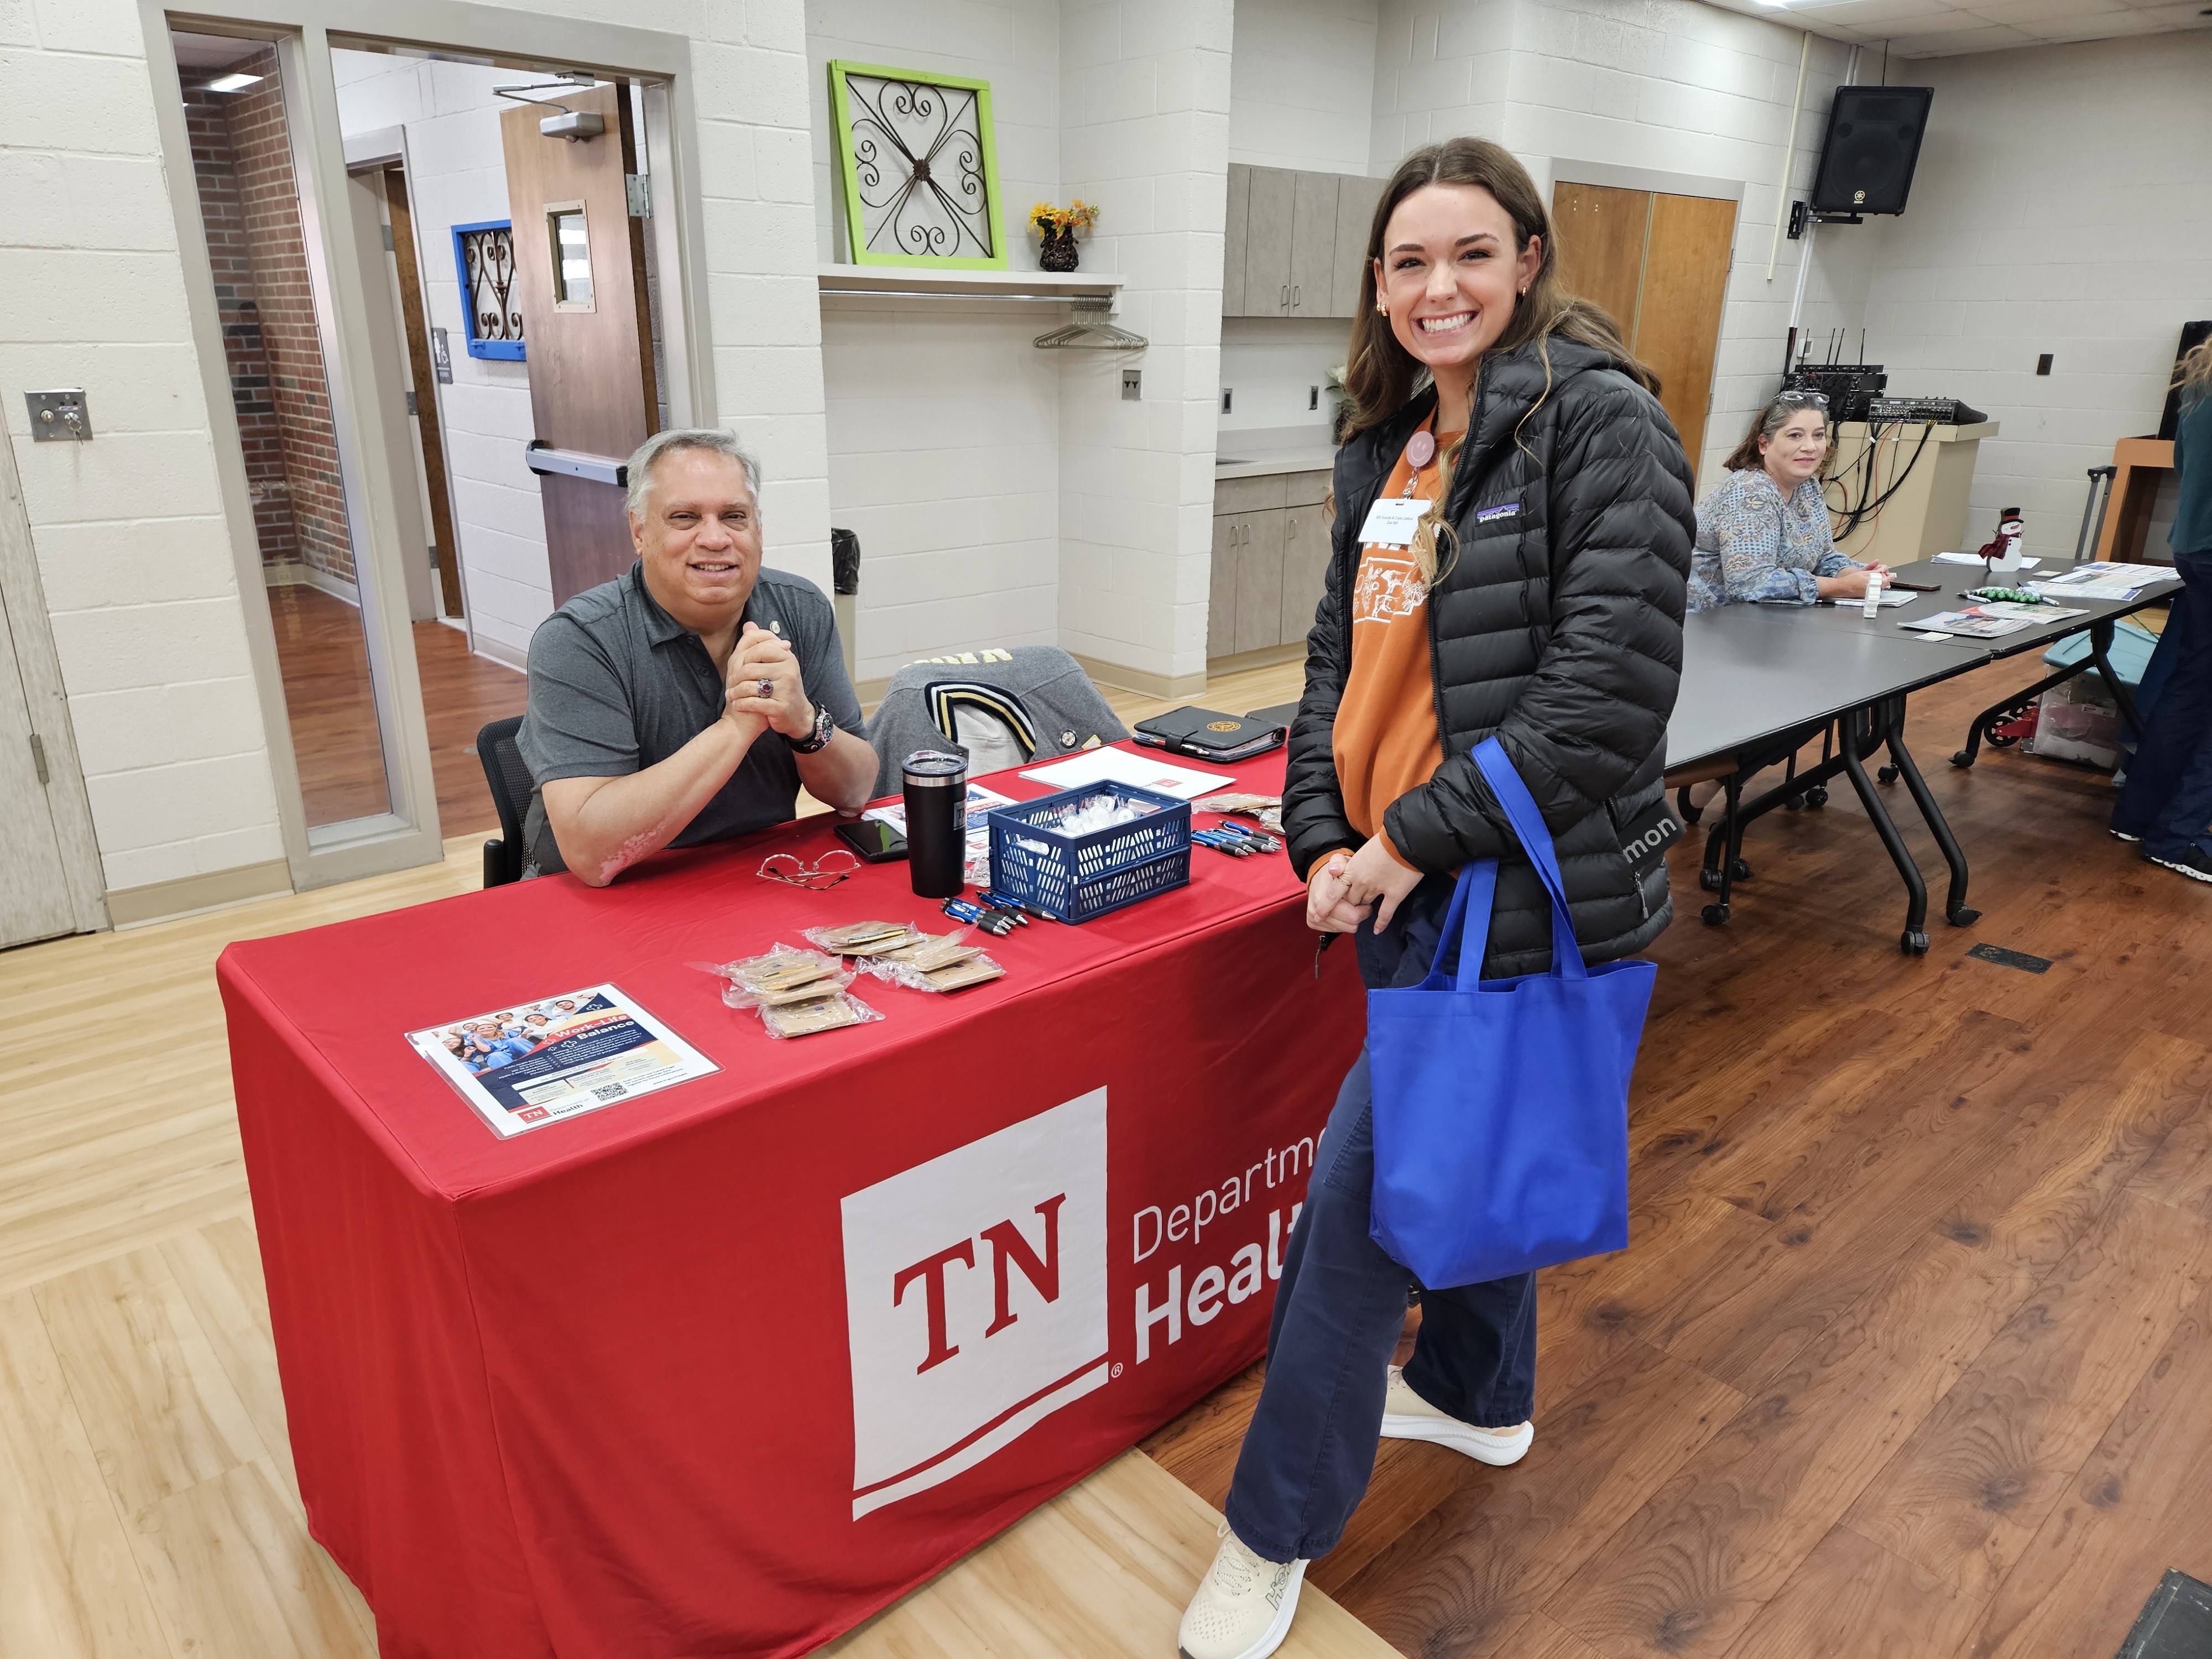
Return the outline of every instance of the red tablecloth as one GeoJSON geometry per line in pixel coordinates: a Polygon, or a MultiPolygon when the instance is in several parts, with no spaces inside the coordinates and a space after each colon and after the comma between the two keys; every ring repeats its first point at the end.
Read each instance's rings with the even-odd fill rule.
{"type": "MultiPolygon", "coordinates": [[[[1285,857],[1236,860],[1194,848],[1192,885],[1077,927],[1038,922],[993,947],[1009,977],[951,997],[858,983],[884,1022],[777,1042],[685,963],[750,955],[809,926],[878,916],[944,925],[895,864],[815,895],[754,878],[765,852],[827,850],[826,818],[741,842],[652,860],[604,891],[555,877],[228,949],[220,963],[240,1121],[299,1478],[312,1528],[368,1599],[386,1656],[597,1658],[805,1652],[939,1570],[1200,1397],[1262,1352],[1273,1279],[1321,1127],[1364,1029],[1352,951],[1316,957],[1285,857]],[[669,1091],[501,1141],[403,1040],[404,1032],[610,980],[723,1068],[669,1091]]],[[[1279,789],[1280,753],[1239,768],[1240,783],[1279,789]]],[[[1043,791],[1009,775],[994,785],[1024,798],[1043,791]]]]}

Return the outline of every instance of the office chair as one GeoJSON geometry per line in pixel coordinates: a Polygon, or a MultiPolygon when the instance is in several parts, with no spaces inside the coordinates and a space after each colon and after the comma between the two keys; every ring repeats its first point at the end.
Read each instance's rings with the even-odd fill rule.
{"type": "Polygon", "coordinates": [[[516,740],[522,717],[511,717],[487,724],[477,734],[477,748],[501,827],[501,836],[487,840],[483,848],[483,877],[485,888],[516,882],[522,878],[526,849],[524,823],[534,787],[533,780],[520,753],[516,740]]]}

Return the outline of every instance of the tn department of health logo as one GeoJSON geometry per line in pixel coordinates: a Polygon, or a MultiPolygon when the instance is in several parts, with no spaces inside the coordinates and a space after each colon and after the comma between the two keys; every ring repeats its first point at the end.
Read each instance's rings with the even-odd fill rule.
{"type": "Polygon", "coordinates": [[[1108,1381],[1106,1091],[1101,1088],[846,1196],[842,1210],[854,1419],[854,1518],[939,1485],[988,1458],[1052,1413],[1108,1381]]]}

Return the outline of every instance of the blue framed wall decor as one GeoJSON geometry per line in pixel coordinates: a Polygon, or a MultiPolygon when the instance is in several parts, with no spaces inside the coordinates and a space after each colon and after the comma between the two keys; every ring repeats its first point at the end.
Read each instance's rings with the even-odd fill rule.
{"type": "Polygon", "coordinates": [[[465,329],[465,348],[469,356],[482,359],[520,361],[526,358],[523,319],[514,295],[515,261],[511,220],[453,225],[452,234],[465,329]]]}

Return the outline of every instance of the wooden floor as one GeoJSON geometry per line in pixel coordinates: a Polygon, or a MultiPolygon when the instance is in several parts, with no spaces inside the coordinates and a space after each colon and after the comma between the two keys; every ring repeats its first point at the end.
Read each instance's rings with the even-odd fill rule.
{"type": "MultiPolygon", "coordinates": [[[[317,826],[384,812],[389,799],[367,655],[358,608],[310,586],[284,585],[268,590],[308,825],[317,826]]],[[[526,680],[519,671],[470,652],[464,633],[441,622],[426,621],[411,624],[434,765],[441,833],[448,836],[495,832],[499,823],[473,744],[482,725],[524,712],[526,680]]]]}
{"type": "MultiPolygon", "coordinates": [[[[1486,1472],[1431,1447],[1390,1445],[1347,1542],[1311,1580],[1401,1652],[1562,1659],[1633,1653],[1780,1656],[2109,1655],[2163,1567],[2212,1577],[2212,1212],[2211,891],[2149,871],[2100,831],[2110,788],[2096,775],[2006,753],[1965,775],[1942,766],[1967,708],[2025,668],[1918,700],[1914,734],[1975,860],[1983,922],[1915,962],[1896,954],[1897,889],[1847,791],[1820,814],[1778,815],[1753,832],[1733,924],[1707,931],[1685,859],[1636,1097],[1636,1244],[1622,1256],[1544,1276],[1538,1447],[1517,1469],[1486,1472]],[[1963,957],[1973,939],[2053,957],[2040,977],[1963,957]]],[[[479,878],[475,836],[455,836],[445,864],[148,927],[0,952],[17,1054],[0,1099],[0,1655],[51,1659],[249,1659],[374,1654],[368,1610],[307,1535],[291,1474],[211,969],[222,944],[470,890],[479,878]]],[[[1212,1546],[1204,1508],[1174,1504],[1141,1463],[1127,1459],[846,1638],[839,1656],[1170,1652],[1163,1632],[1212,1546]]],[[[1217,1505],[1249,1406],[1250,1378],[1231,1385],[1150,1443],[1158,1462],[1217,1505]]],[[[1235,713],[1294,694],[1296,668],[1219,681],[1206,700],[1235,713]]],[[[1301,1624],[1304,1652],[1357,1654],[1369,1645],[1317,1598],[1301,1624]]],[[[1115,696],[1126,719],[1159,705],[1115,696]]]]}
{"type": "MultiPolygon", "coordinates": [[[[2164,1568],[2212,1577],[2212,890],[2154,871],[2103,832],[2112,791],[2100,775],[2008,752],[1961,774],[1945,763],[1972,709],[2039,667],[1996,668],[1914,700],[1913,747],[1974,863],[1977,927],[1935,929],[1925,958],[1899,954],[1902,893],[1848,789],[1821,812],[1778,813],[1753,830],[1730,925],[1702,927],[1693,855],[1674,859],[1677,921],[1652,952],[1662,967],[1633,1091],[1631,1249],[1541,1275],[1536,1443],[1522,1465],[1492,1472],[1429,1445],[1390,1443],[1343,1546],[1309,1575],[1406,1655],[1817,1656],[2111,1656],[2164,1568]],[[1966,957],[1977,939],[2052,959],[2041,975],[1966,957]]],[[[1152,1455],[1218,1505],[1259,1382],[1255,1371],[1147,1442],[1152,1455]]],[[[1907,831],[1924,869],[1942,868],[1926,835],[1907,831]]]]}

